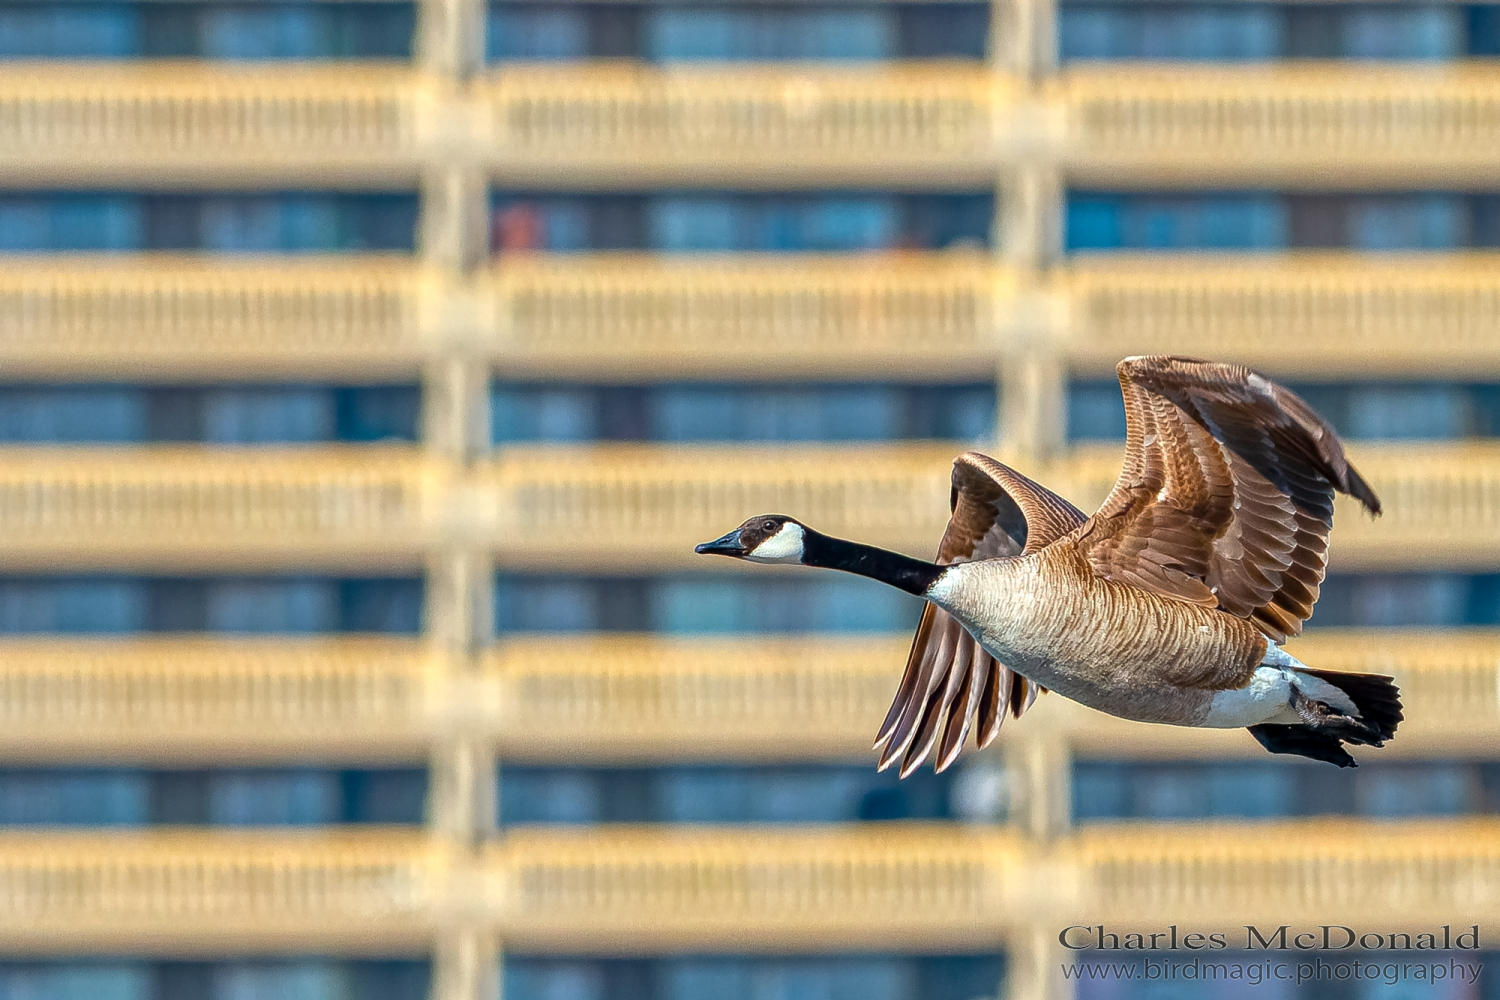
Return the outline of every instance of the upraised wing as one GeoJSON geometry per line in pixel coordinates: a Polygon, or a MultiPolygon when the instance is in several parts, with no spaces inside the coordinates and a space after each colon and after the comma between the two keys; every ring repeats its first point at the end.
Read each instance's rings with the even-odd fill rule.
{"type": "Polygon", "coordinates": [[[1302,399],[1245,367],[1166,356],[1125,358],[1117,367],[1127,419],[1126,455],[1121,475],[1099,510],[1079,534],[1078,546],[1097,575],[1160,595],[1250,618],[1274,642],[1299,634],[1316,601],[1324,575],[1335,491],[1353,495],[1374,515],[1382,509],[1374,492],[1347,460],[1336,431],[1302,399]]]}
{"type": "MultiPolygon", "coordinates": [[[[900,759],[903,778],[918,768],[937,745],[936,769],[941,772],[957,758],[976,719],[979,725],[977,743],[982,749],[997,737],[1007,711],[1019,718],[1043,689],[999,663],[977,644],[961,623],[930,602],[924,608],[900,686],[874,746],[882,750],[879,766],[883,771],[900,759]]],[[[984,455],[969,452],[954,460],[950,501],[952,513],[935,561],[946,564],[1021,555],[1036,550],[1082,526],[1087,517],[1069,502],[1017,472],[984,455]]]]}

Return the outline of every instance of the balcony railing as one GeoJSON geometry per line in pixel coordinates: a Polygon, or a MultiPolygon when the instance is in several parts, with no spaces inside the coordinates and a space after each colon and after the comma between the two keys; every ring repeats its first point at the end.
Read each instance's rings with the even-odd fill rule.
{"type": "Polygon", "coordinates": [[[439,712],[433,685],[443,664],[414,640],[219,640],[164,638],[120,641],[10,640],[0,644],[0,752],[6,759],[197,762],[290,759],[416,760],[425,756],[439,712]]]}
{"type": "Polygon", "coordinates": [[[231,365],[237,374],[271,376],[333,371],[346,377],[414,373],[430,349],[421,334],[423,287],[413,266],[396,256],[270,262],[155,255],[140,257],[103,256],[23,257],[6,261],[0,272],[0,348],[11,376],[74,378],[135,376],[155,379],[217,374],[231,365]]]}
{"type": "Polygon", "coordinates": [[[1112,930],[1163,930],[1173,922],[1196,931],[1232,930],[1243,945],[1246,923],[1295,924],[1294,932],[1330,922],[1379,931],[1493,923],[1500,911],[1500,830],[1491,819],[1381,824],[1320,821],[1182,828],[1127,823],[1096,827],[1049,845],[1030,844],[1004,831],[952,825],[882,824],[880,828],[679,828],[517,829],[486,847],[476,862],[442,852],[418,832],[13,832],[0,836],[0,951],[15,953],[189,954],[306,951],[352,955],[427,951],[435,928],[457,913],[491,925],[511,947],[531,952],[771,951],[993,949],[1038,923],[1054,934],[1069,922],[1104,923],[1112,930]]]}
{"type": "Polygon", "coordinates": [[[997,944],[1019,888],[1020,844],[1005,833],[949,827],[900,826],[877,830],[743,831],[612,829],[607,832],[518,831],[492,850],[491,865],[507,874],[502,931],[505,939],[528,950],[732,949],[743,950],[893,947],[920,949],[997,944]]]}
{"type": "Polygon", "coordinates": [[[855,946],[909,948],[995,946],[1035,920],[1052,936],[1069,923],[1106,924],[1110,930],[1162,930],[1170,925],[1235,932],[1234,946],[1244,947],[1246,923],[1263,922],[1268,934],[1281,924],[1302,923],[1292,933],[1332,922],[1369,929],[1426,922],[1467,925],[1492,919],[1500,870],[1500,830],[1493,821],[1419,822],[1378,826],[1324,821],[1165,830],[1159,825],[1101,827],[1046,849],[974,829],[895,827],[873,833],[655,832],[647,830],[513,835],[494,859],[508,871],[507,936],[530,950],[792,950],[855,946]]]}
{"type": "Polygon", "coordinates": [[[428,841],[418,832],[194,833],[182,831],[107,833],[50,830],[36,833],[6,832],[0,842],[0,951],[17,952],[251,953],[320,950],[359,954],[426,950],[434,919],[434,865],[428,841]]]}
{"type": "Polygon", "coordinates": [[[1491,254],[1388,255],[1300,252],[1292,254],[1108,254],[1074,258],[1054,277],[1053,293],[1067,311],[1066,352],[1075,371],[1111,372],[1120,357],[1145,351],[1237,360],[1277,375],[1338,380],[1354,377],[1479,377],[1500,374],[1500,260],[1491,254]]]}
{"type": "Polygon", "coordinates": [[[489,288],[497,303],[501,330],[495,349],[510,377],[566,375],[611,381],[686,376],[769,378],[818,373],[846,378],[857,372],[913,377],[993,371],[1013,294],[1007,272],[997,269],[979,252],[911,254],[659,256],[623,254],[507,256],[494,267],[489,288]]]}
{"type": "Polygon", "coordinates": [[[902,379],[938,374],[986,378],[1011,344],[1037,326],[1050,331],[1073,371],[1107,374],[1121,357],[1147,351],[1236,359],[1282,377],[1461,376],[1500,372],[1500,261],[1490,254],[1359,256],[1342,253],[1238,254],[1113,254],[1075,257],[1022,294],[1011,273],[979,256],[952,252],[814,257],[735,255],[719,259],[655,257],[637,254],[508,257],[497,265],[492,282],[501,321],[498,354],[516,375],[563,375],[619,380],[722,374],[725,356],[733,356],[741,378],[863,374],[902,379]]]}
{"type": "Polygon", "coordinates": [[[633,184],[710,179],[758,186],[814,178],[865,183],[984,183],[1015,144],[1016,130],[1006,115],[1014,103],[1010,81],[973,67],[907,65],[848,68],[724,65],[662,69],[628,64],[593,64],[567,67],[531,66],[498,69],[481,78],[474,95],[488,109],[495,143],[491,172],[507,182],[617,186],[627,176],[633,184]]]}
{"type": "Polygon", "coordinates": [[[1052,83],[1051,103],[1066,110],[1067,172],[1081,183],[1142,185],[1290,183],[1335,188],[1454,184],[1496,180],[1500,167],[1491,153],[1500,141],[1500,72],[1482,63],[1382,68],[1345,63],[1190,66],[1150,64],[1071,67],[1052,83]]]}
{"type": "Polygon", "coordinates": [[[1192,913],[1193,929],[1233,931],[1232,947],[1247,945],[1245,924],[1260,924],[1263,934],[1292,923],[1294,933],[1336,923],[1371,931],[1438,931],[1447,923],[1462,931],[1494,909],[1500,896],[1500,829],[1491,819],[1354,825],[1338,821],[1166,828],[1158,824],[1107,824],[1079,833],[1066,851],[1075,862],[1089,906],[1087,923],[1123,923],[1160,930],[1192,913]]]}
{"type": "Polygon", "coordinates": [[[209,179],[213,183],[282,183],[294,178],[364,183],[414,180],[418,167],[418,110],[428,86],[402,64],[277,65],[273,67],[217,67],[196,62],[162,62],[99,64],[18,62],[0,71],[0,178],[9,183],[90,184],[102,179],[155,186],[164,182],[209,179]]]}
{"type": "Polygon", "coordinates": [[[0,566],[29,569],[118,565],[225,569],[281,565],[418,567],[442,502],[444,467],[426,462],[415,449],[375,448],[263,449],[112,449],[12,448],[0,454],[0,533],[8,539],[0,552],[0,566]]]}
{"type": "Polygon", "coordinates": [[[416,377],[424,362],[454,342],[491,357],[513,378],[646,380],[723,375],[727,355],[741,378],[989,379],[1016,337],[1046,330],[1077,373],[1108,374],[1119,358],[1136,352],[1172,352],[1242,360],[1280,377],[1495,377],[1500,369],[1500,258],[1487,254],[1376,257],[1329,253],[1235,256],[1114,254],[1075,258],[1049,274],[1040,286],[1020,291],[1011,272],[974,251],[851,255],[740,255],[675,257],[643,254],[509,255],[473,281],[444,284],[401,257],[322,257],[293,264],[148,255],[134,259],[76,256],[13,260],[0,269],[0,344],[14,374],[34,378],[213,377],[227,365],[261,376],[416,377]]]}
{"type": "Polygon", "coordinates": [[[505,640],[487,655],[487,673],[499,683],[501,713],[496,730],[502,755],[517,760],[714,759],[803,760],[820,757],[859,759],[867,755],[875,730],[892,696],[911,637],[836,638],[672,639],[644,636],[540,637],[505,640]]]}

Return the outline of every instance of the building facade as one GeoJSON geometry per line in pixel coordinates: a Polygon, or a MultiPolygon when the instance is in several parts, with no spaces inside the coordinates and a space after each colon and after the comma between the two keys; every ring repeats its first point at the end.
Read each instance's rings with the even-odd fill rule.
{"type": "MultiPolygon", "coordinates": [[[[1474,946],[1436,958],[1486,968],[1500,886],[1500,112],[1500,6],[1452,4],[925,2],[135,2],[0,2],[0,999],[212,1000],[924,1000],[1236,997],[1271,957],[1244,930],[1350,925],[1381,940],[1328,960],[1408,961],[1393,933],[1480,926],[1474,946]],[[1335,422],[1388,509],[1377,522],[1341,505],[1324,599],[1296,655],[1317,666],[1396,673],[1408,702],[1400,737],[1352,773],[1268,756],[1247,736],[1125,724],[1052,697],[944,775],[877,775],[868,744],[894,690],[918,607],[866,580],[705,564],[690,549],[758,511],[787,510],[821,529],[927,554],[946,524],[949,460],[966,447],[990,450],[1089,509],[1113,483],[1124,431],[1114,361],[1157,350],[1244,361],[1297,388],[1335,422]],[[1115,935],[1158,934],[1152,962],[1192,963],[1170,928],[1225,937],[1223,982],[1099,973],[1115,935]]],[[[1267,980],[1257,997],[1474,998],[1500,995],[1448,964],[1444,974],[1267,980]]]]}

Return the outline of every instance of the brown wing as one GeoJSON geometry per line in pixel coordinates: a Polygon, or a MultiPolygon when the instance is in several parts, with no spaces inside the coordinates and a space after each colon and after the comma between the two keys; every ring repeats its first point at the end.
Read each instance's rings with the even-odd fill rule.
{"type": "Polygon", "coordinates": [[[1097,575],[1168,597],[1222,610],[1251,620],[1275,642],[1299,634],[1315,603],[1324,574],[1335,490],[1355,496],[1374,514],[1381,512],[1378,499],[1346,458],[1336,431],[1300,398],[1245,367],[1166,356],[1129,357],[1117,366],[1127,417],[1126,455],[1121,475],[1097,513],[1079,535],[1078,545],[1097,575]]]}
{"type": "MultiPolygon", "coordinates": [[[[980,647],[958,621],[930,602],[924,609],[900,686],[876,741],[882,771],[901,759],[901,776],[911,774],[938,745],[936,768],[941,772],[957,758],[976,719],[979,723],[978,746],[985,747],[997,736],[1007,711],[1019,717],[1043,689],[1001,664],[980,647]]],[[[955,459],[950,500],[952,514],[935,561],[944,564],[1021,555],[1041,548],[1084,524],[1086,516],[1066,500],[988,456],[970,452],[955,459]]]]}

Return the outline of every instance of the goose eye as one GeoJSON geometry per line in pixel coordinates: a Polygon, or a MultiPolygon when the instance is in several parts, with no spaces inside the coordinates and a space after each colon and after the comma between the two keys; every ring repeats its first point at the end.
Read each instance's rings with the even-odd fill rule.
{"type": "Polygon", "coordinates": [[[768,531],[773,531],[776,527],[776,522],[768,519],[763,524],[763,528],[768,531]]]}

